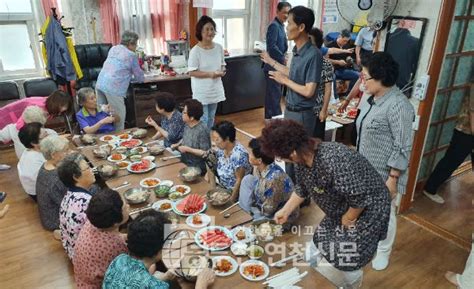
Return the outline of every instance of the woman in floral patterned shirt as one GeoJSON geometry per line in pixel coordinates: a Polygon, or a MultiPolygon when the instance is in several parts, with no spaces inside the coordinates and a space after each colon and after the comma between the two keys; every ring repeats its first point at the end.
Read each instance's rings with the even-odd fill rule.
{"type": "Polygon", "coordinates": [[[75,242],[83,226],[87,219],[86,214],[86,210],[92,195],[90,189],[95,182],[95,178],[92,169],[81,154],[77,153],[73,153],[65,157],[58,167],[58,174],[60,179],[66,186],[68,190],[61,203],[60,207],[59,218],[62,244],[69,258],[73,260],[75,242]]]}
{"type": "Polygon", "coordinates": [[[310,264],[319,272],[338,287],[349,288],[359,288],[363,277],[363,267],[371,261],[377,249],[378,241],[386,238],[390,211],[390,194],[383,180],[375,169],[362,155],[340,143],[326,142],[321,142],[308,136],[301,124],[291,120],[274,120],[263,129],[261,139],[262,148],[266,154],[280,157],[289,162],[295,163],[295,191],[282,209],[276,213],[274,218],[277,223],[285,223],[290,215],[307,197],[311,197],[326,215],[315,229],[315,233],[307,251],[310,264]]]}
{"type": "MultiPolygon", "coordinates": [[[[245,211],[250,212],[255,220],[266,218],[272,219],[277,211],[283,207],[288,200],[294,190],[294,186],[291,179],[279,165],[274,162],[274,158],[266,155],[261,151],[260,141],[257,139],[252,139],[249,144],[249,162],[254,168],[254,173],[245,176],[240,187],[239,204],[245,211]]],[[[289,226],[299,216],[298,209],[293,212],[288,221],[289,226]]]]}
{"type": "Polygon", "coordinates": [[[161,118],[161,124],[159,125],[155,122],[151,116],[148,116],[145,121],[149,125],[155,128],[157,132],[156,133],[153,138],[155,139],[163,137],[165,146],[168,147],[179,142],[182,139],[184,130],[185,124],[182,118],[182,114],[176,109],[175,97],[170,93],[166,92],[162,92],[157,95],[155,100],[156,102],[156,111],[160,114],[161,118]]]}
{"type": "Polygon", "coordinates": [[[233,200],[237,200],[240,188],[241,181],[245,175],[251,173],[252,168],[249,162],[248,154],[246,150],[236,139],[236,130],[233,123],[226,121],[222,121],[211,128],[211,139],[217,147],[216,151],[211,150],[204,154],[210,175],[209,178],[211,186],[215,187],[216,185],[215,177],[218,177],[219,185],[228,190],[232,190],[232,196],[233,200]]]}

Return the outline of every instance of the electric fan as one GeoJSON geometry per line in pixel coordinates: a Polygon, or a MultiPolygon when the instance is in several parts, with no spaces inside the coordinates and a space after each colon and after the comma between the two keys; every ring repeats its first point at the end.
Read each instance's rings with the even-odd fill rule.
{"type": "Polygon", "coordinates": [[[367,25],[367,22],[371,22],[373,26],[376,30],[380,30],[383,26],[383,22],[394,12],[398,4],[398,0],[338,0],[336,1],[338,11],[342,18],[353,25],[362,26],[367,25]]]}

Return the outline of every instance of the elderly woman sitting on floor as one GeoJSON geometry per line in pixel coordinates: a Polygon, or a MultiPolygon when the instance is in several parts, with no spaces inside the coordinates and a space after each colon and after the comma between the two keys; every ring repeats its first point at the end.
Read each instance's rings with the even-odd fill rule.
{"type": "MultiPolygon", "coordinates": [[[[121,254],[112,261],[105,274],[102,289],[129,288],[145,288],[166,289],[170,288],[169,282],[176,278],[172,268],[165,273],[160,272],[156,270],[156,263],[162,259],[162,250],[166,236],[165,224],[170,222],[163,214],[153,210],[149,210],[141,214],[129,224],[127,236],[127,246],[130,254],[121,254]]],[[[194,289],[206,289],[214,280],[214,273],[211,269],[206,269],[198,275],[194,289]]]]}
{"type": "Polygon", "coordinates": [[[42,123],[33,122],[25,125],[20,130],[18,136],[21,142],[26,148],[24,152],[23,152],[17,165],[18,173],[23,189],[35,202],[37,201],[36,184],[39,171],[44,162],[46,161],[41,152],[39,144],[42,138],[42,123]]]}
{"type": "Polygon", "coordinates": [[[40,149],[46,161],[41,167],[38,174],[36,185],[37,200],[40,218],[43,228],[50,231],[54,231],[56,238],[59,238],[59,209],[62,200],[67,191],[67,188],[59,178],[57,170],[57,167],[59,163],[66,155],[69,149],[69,142],[64,138],[56,135],[52,135],[43,139],[40,143],[40,149]]]}
{"type": "MultiPolygon", "coordinates": [[[[25,147],[21,142],[18,136],[19,129],[15,123],[12,123],[5,126],[0,132],[0,142],[6,143],[13,142],[14,147],[18,160],[20,158],[25,149],[25,147]]],[[[26,107],[21,116],[25,124],[36,122],[43,125],[47,122],[46,115],[43,109],[37,106],[34,105],[26,107]]],[[[55,131],[51,129],[43,128],[42,131],[43,134],[52,135],[58,135],[55,131]]]]}
{"type": "Polygon", "coordinates": [[[161,122],[159,126],[151,116],[148,116],[145,121],[149,125],[155,128],[157,132],[156,133],[153,138],[155,139],[163,137],[165,146],[168,147],[179,142],[182,138],[185,124],[183,120],[182,115],[176,108],[175,96],[173,94],[166,92],[162,92],[157,95],[155,100],[156,104],[155,106],[156,110],[161,116],[161,122]]]}
{"type": "Polygon", "coordinates": [[[86,211],[92,196],[91,189],[95,181],[95,177],[92,169],[86,161],[83,155],[76,152],[65,157],[63,161],[59,164],[58,173],[60,180],[67,186],[68,190],[61,203],[59,214],[61,237],[62,244],[70,259],[72,260],[74,253],[74,248],[76,240],[87,218],[86,211]]]}
{"type": "Polygon", "coordinates": [[[119,232],[119,227],[128,221],[129,217],[129,205],[118,192],[110,189],[104,189],[93,195],[86,211],[88,220],[82,229],[76,242],[73,260],[75,281],[78,289],[88,288],[90,289],[94,288],[101,289],[104,275],[108,267],[114,258],[123,253],[128,253],[125,235],[119,232]]]}
{"type": "MultiPolygon", "coordinates": [[[[100,110],[97,105],[97,100],[95,92],[92,88],[88,87],[84,87],[79,90],[77,94],[78,98],[78,102],[81,108],[76,114],[76,118],[79,124],[81,131],[89,134],[114,132],[115,130],[114,122],[116,122],[117,118],[107,112],[100,110]]],[[[108,111],[110,109],[108,105],[104,106],[108,111]]]]}

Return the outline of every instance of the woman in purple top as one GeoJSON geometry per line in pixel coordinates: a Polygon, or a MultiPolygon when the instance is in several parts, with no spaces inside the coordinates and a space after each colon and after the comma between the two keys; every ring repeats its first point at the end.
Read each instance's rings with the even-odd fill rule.
{"type": "Polygon", "coordinates": [[[125,99],[127,90],[132,77],[134,82],[144,82],[144,73],[140,67],[137,56],[135,53],[139,36],[135,32],[125,31],[122,35],[121,43],[113,47],[109,50],[107,58],[99,74],[96,85],[96,91],[100,104],[110,104],[111,108],[117,113],[119,120],[116,124],[116,129],[119,131],[124,129],[124,125],[126,113],[125,99]]]}
{"type": "Polygon", "coordinates": [[[115,130],[114,122],[118,119],[106,112],[100,110],[97,106],[97,100],[95,92],[92,88],[88,87],[84,87],[79,90],[77,94],[79,104],[81,108],[76,114],[76,118],[79,124],[81,131],[88,134],[103,133],[107,133],[116,131],[115,130]]]}

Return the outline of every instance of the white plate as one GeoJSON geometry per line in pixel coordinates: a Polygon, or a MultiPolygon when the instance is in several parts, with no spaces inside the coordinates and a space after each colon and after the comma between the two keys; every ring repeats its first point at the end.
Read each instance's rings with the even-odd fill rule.
{"type": "Polygon", "coordinates": [[[127,168],[127,171],[130,171],[128,172],[137,174],[146,173],[156,168],[156,164],[152,162],[150,162],[150,167],[148,169],[141,171],[134,171],[130,168],[135,164],[141,163],[139,162],[135,162],[131,163],[127,168]]]}
{"type": "Polygon", "coordinates": [[[144,146],[139,146],[135,147],[130,150],[131,152],[135,151],[139,148],[141,148],[142,149],[140,153],[139,151],[138,154],[143,154],[147,152],[148,152],[148,148],[144,146]]]}
{"type": "Polygon", "coordinates": [[[201,248],[205,250],[211,251],[215,251],[224,250],[230,247],[232,245],[231,244],[227,246],[221,247],[210,247],[206,244],[202,244],[202,243],[199,238],[199,236],[205,232],[212,230],[218,229],[224,232],[226,236],[232,239],[232,235],[230,231],[226,228],[221,226],[211,226],[200,229],[196,232],[195,237],[195,243],[201,248]]]}
{"type": "Polygon", "coordinates": [[[140,140],[134,139],[132,140],[136,141],[136,145],[132,146],[127,146],[123,145],[125,141],[126,142],[130,140],[124,140],[120,141],[119,146],[124,146],[130,149],[138,146],[142,145],[143,142],[140,140]]]}
{"type": "Polygon", "coordinates": [[[255,240],[256,235],[252,232],[251,228],[247,227],[240,226],[235,228],[232,231],[232,236],[234,241],[236,242],[240,242],[249,243],[255,240]],[[241,240],[238,239],[236,235],[240,230],[243,230],[245,232],[246,238],[241,240]]]}
{"type": "Polygon", "coordinates": [[[103,144],[102,146],[101,144],[99,148],[102,149],[106,149],[111,148],[109,149],[114,150],[116,148],[116,144],[103,144]]]}
{"type": "Polygon", "coordinates": [[[230,248],[232,253],[236,256],[247,256],[247,251],[248,245],[245,243],[239,242],[235,242],[237,243],[233,243],[230,248]]]}
{"type": "Polygon", "coordinates": [[[112,141],[116,141],[119,139],[114,135],[105,135],[99,138],[99,140],[103,142],[107,142],[107,143],[112,141]],[[104,139],[107,137],[112,137],[108,140],[104,139]]]}
{"type": "Polygon", "coordinates": [[[186,199],[182,199],[173,203],[173,211],[179,215],[182,216],[191,216],[196,214],[201,213],[206,210],[207,206],[207,204],[205,201],[203,204],[202,209],[195,213],[191,214],[187,214],[180,211],[177,207],[180,203],[184,201],[186,199]]]}
{"type": "Polygon", "coordinates": [[[154,188],[160,185],[161,185],[161,180],[157,178],[151,177],[150,178],[146,178],[140,181],[140,186],[142,186],[144,188],[149,189],[154,188]],[[151,186],[145,184],[145,180],[146,181],[148,180],[156,180],[159,182],[155,185],[151,186]]]}
{"type": "Polygon", "coordinates": [[[124,141],[129,140],[133,138],[132,134],[128,133],[123,133],[118,135],[117,134],[116,138],[121,141],[124,141]],[[126,138],[121,138],[122,135],[128,135],[128,137],[126,138]]]}
{"type": "Polygon", "coordinates": [[[121,167],[120,167],[117,165],[117,168],[120,170],[128,169],[126,168],[132,163],[126,160],[122,160],[124,161],[119,161],[115,163],[119,164],[117,163],[123,162],[127,163],[127,166],[121,167]]]}
{"type": "Polygon", "coordinates": [[[161,181],[160,185],[169,186],[167,187],[172,187],[174,183],[172,182],[174,181],[168,180],[161,180],[161,181]]]}
{"type": "Polygon", "coordinates": [[[183,185],[176,185],[172,187],[171,186],[170,193],[175,192],[177,192],[177,188],[182,187],[186,189],[184,193],[179,192],[183,197],[188,195],[191,191],[191,188],[189,186],[183,185]]]}
{"type": "Polygon", "coordinates": [[[212,258],[213,265],[213,269],[216,275],[222,277],[230,276],[236,272],[239,266],[238,265],[237,261],[233,258],[229,256],[216,256],[212,258]],[[221,259],[225,259],[227,260],[232,264],[232,268],[230,271],[226,272],[219,272],[216,268],[215,270],[215,266],[219,260],[223,260],[221,259]]]}
{"type": "Polygon", "coordinates": [[[172,210],[172,203],[171,201],[164,199],[165,200],[160,200],[156,202],[152,205],[152,208],[159,212],[168,212],[172,210]],[[171,206],[169,209],[165,210],[160,210],[160,206],[165,203],[169,203],[171,206]]]}
{"type": "Polygon", "coordinates": [[[201,228],[206,226],[210,224],[211,220],[210,216],[209,216],[205,214],[195,214],[197,215],[192,215],[187,217],[186,220],[186,224],[191,227],[196,228],[201,228]],[[202,224],[198,225],[193,223],[193,217],[198,215],[201,216],[202,224]]]}
{"type": "Polygon", "coordinates": [[[250,281],[261,281],[267,278],[270,272],[270,270],[267,264],[261,261],[257,260],[248,260],[240,265],[239,271],[242,277],[247,280],[250,281]],[[262,276],[255,278],[245,275],[244,272],[245,267],[251,265],[259,265],[263,267],[265,272],[262,276]]]}
{"type": "Polygon", "coordinates": [[[154,162],[155,161],[155,157],[153,156],[146,156],[141,159],[144,159],[151,161],[149,162],[154,162]]]}
{"type": "Polygon", "coordinates": [[[118,162],[122,161],[126,159],[126,155],[122,154],[120,154],[122,158],[120,160],[116,160],[112,159],[112,156],[115,154],[111,154],[107,159],[108,161],[113,162],[118,162]]]}

